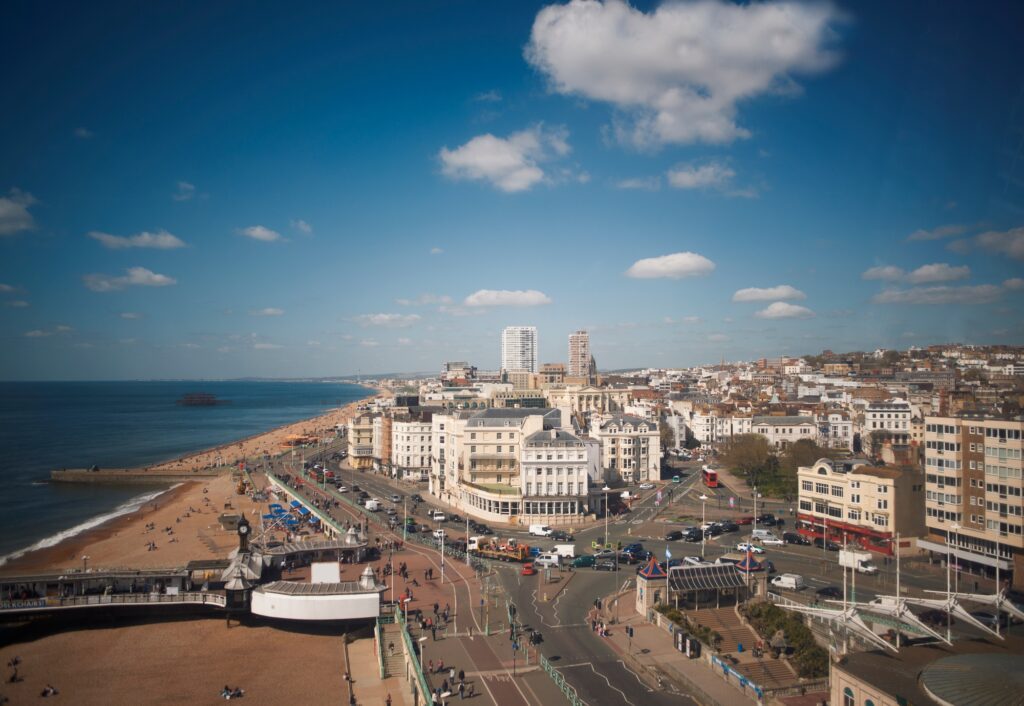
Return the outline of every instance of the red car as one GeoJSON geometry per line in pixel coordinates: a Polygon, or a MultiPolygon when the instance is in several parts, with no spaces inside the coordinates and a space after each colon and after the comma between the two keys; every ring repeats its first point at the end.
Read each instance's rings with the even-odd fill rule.
{"type": "Polygon", "coordinates": [[[754,519],[753,516],[742,516],[734,521],[739,525],[751,525],[754,519]]]}
{"type": "Polygon", "coordinates": [[[531,576],[537,573],[533,563],[526,563],[523,567],[521,573],[524,576],[531,576]]]}

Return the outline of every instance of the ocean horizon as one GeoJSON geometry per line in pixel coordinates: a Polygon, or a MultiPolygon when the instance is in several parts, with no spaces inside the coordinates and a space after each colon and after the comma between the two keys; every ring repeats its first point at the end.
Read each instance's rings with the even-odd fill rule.
{"type": "Polygon", "coordinates": [[[258,434],[370,396],[371,390],[359,384],[306,380],[196,380],[50,381],[0,383],[0,477],[6,488],[0,499],[0,563],[24,551],[49,546],[119,515],[133,511],[164,489],[134,485],[81,485],[49,482],[50,470],[87,467],[124,468],[154,464],[258,434]],[[220,403],[212,406],[188,406],[177,403],[188,393],[213,394],[220,403]]]}

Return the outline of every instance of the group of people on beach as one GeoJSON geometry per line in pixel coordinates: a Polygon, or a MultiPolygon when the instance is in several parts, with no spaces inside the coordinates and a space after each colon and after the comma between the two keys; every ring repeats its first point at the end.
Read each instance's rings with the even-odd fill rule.
{"type": "Polygon", "coordinates": [[[226,700],[237,698],[242,698],[244,695],[244,690],[239,687],[233,689],[225,684],[220,695],[226,700]]]}

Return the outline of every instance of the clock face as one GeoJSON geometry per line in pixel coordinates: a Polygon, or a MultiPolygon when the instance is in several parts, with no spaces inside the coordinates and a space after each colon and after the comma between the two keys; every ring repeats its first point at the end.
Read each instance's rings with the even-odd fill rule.
{"type": "Polygon", "coordinates": [[[246,525],[242,525],[238,527],[238,532],[243,535],[248,533],[249,527],[246,525]]]}

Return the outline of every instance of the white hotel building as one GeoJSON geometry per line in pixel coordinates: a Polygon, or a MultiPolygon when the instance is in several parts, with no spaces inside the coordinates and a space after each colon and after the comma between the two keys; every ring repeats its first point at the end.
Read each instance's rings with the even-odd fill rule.
{"type": "Polygon", "coordinates": [[[534,373],[538,372],[538,337],[537,328],[532,326],[510,326],[503,329],[501,343],[501,368],[506,371],[526,371],[534,373]]]}

